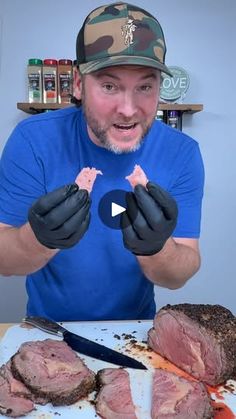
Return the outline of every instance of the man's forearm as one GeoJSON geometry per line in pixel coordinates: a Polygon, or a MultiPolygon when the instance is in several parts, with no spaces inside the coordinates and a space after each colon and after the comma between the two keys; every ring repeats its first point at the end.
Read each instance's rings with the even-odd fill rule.
{"type": "Polygon", "coordinates": [[[160,252],[152,256],[137,256],[137,258],[142,270],[149,280],[159,286],[171,289],[177,289],[183,286],[189,278],[197,272],[200,266],[200,257],[198,249],[196,249],[184,244],[176,242],[174,239],[170,238],[160,252]]]}
{"type": "Polygon", "coordinates": [[[26,224],[19,228],[5,226],[0,228],[0,274],[7,276],[10,275],[25,275],[36,271],[45,265],[59,250],[49,249],[39,243],[34,234],[28,222],[26,224]]]}

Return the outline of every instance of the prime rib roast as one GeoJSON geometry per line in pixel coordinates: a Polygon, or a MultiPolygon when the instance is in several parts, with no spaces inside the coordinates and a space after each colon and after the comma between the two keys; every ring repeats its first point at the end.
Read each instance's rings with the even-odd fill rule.
{"type": "Polygon", "coordinates": [[[154,374],[152,394],[152,402],[151,419],[207,419],[213,418],[213,410],[211,406],[210,398],[203,383],[188,380],[173,373],[160,369],[156,369],[154,374]]]}
{"type": "Polygon", "coordinates": [[[11,359],[11,370],[14,377],[24,383],[27,388],[35,395],[46,400],[54,405],[69,405],[86,396],[95,388],[95,373],[89,370],[86,366],[73,350],[64,342],[51,339],[47,339],[43,341],[31,341],[22,344],[16,354],[11,359]]]}
{"type": "Polygon", "coordinates": [[[155,351],[197,379],[213,386],[220,384],[233,377],[236,366],[236,317],[227,309],[219,305],[183,304],[176,305],[167,305],[158,311],[154,319],[153,328],[148,331],[148,345],[155,351]]]}
{"type": "Polygon", "coordinates": [[[135,408],[132,399],[130,385],[129,375],[127,371],[123,369],[119,368],[106,368],[99,371],[97,375],[97,383],[99,390],[96,400],[96,412],[104,419],[137,419],[135,412],[135,408]]]}

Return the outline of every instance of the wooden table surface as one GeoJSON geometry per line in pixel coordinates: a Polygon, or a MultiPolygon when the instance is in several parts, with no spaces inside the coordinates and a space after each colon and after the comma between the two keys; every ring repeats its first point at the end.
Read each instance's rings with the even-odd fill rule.
{"type": "Polygon", "coordinates": [[[6,331],[9,327],[13,326],[13,324],[11,323],[0,323],[0,339],[3,337],[6,331]]]}

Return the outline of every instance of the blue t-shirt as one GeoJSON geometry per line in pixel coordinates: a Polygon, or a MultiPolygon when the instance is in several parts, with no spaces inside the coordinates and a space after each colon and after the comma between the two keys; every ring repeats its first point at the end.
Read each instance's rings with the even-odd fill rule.
{"type": "Polygon", "coordinates": [[[83,167],[94,167],[102,171],[103,175],[98,175],[91,194],[91,222],[88,230],[79,243],[70,249],[62,250],[43,268],[27,276],[26,285],[28,295],[27,314],[45,316],[57,321],[153,318],[155,313],[154,286],[143,274],[135,256],[123,246],[122,231],[109,228],[103,224],[98,215],[98,204],[104,194],[114,189],[132,190],[125,177],[132,172],[135,164],[139,164],[145,172],[149,180],[157,183],[170,192],[177,202],[179,212],[177,225],[173,237],[198,238],[200,233],[201,206],[204,174],[202,160],[197,141],[159,121],[155,121],[140,149],[132,153],[117,155],[93,143],[88,136],[86,122],[81,108],[71,108],[33,116],[19,123],[8,140],[3,152],[0,169],[0,222],[19,227],[26,222],[29,207],[39,197],[63,185],[73,182],[83,167]]]}

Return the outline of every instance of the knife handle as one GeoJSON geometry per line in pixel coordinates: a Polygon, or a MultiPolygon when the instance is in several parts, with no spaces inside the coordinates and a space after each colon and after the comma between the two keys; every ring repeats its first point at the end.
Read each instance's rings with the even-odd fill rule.
{"type": "Polygon", "coordinates": [[[21,322],[29,324],[38,328],[44,331],[58,336],[63,337],[65,332],[67,330],[57,323],[53,321],[43,317],[33,316],[27,316],[21,320],[23,321],[21,322]]]}

